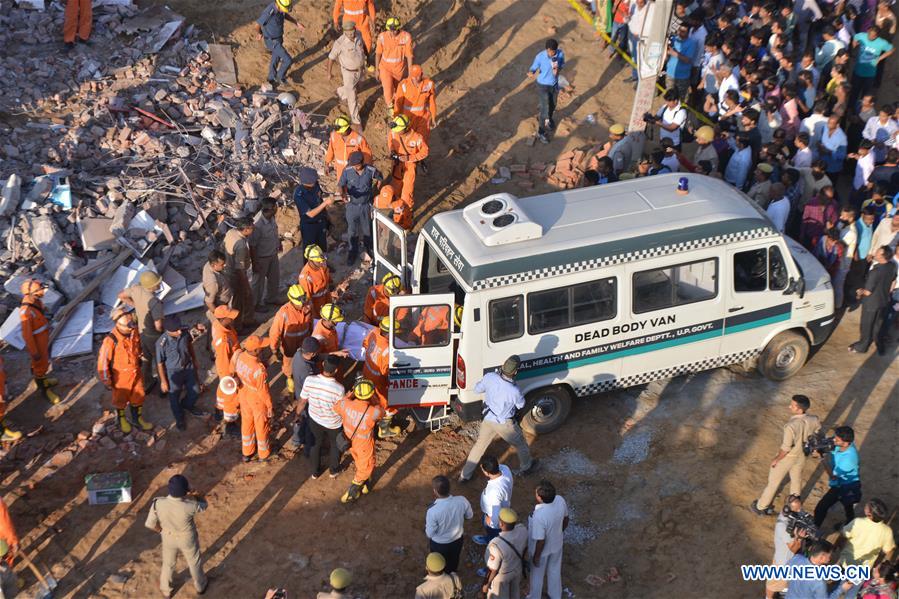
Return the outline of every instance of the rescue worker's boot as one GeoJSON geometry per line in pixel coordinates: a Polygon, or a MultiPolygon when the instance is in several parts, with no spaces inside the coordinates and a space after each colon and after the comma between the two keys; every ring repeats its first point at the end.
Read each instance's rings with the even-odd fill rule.
{"type": "Polygon", "coordinates": [[[5,423],[1,418],[0,420],[0,430],[2,430],[2,435],[0,435],[0,442],[13,442],[19,440],[24,435],[19,431],[14,431],[8,428],[5,423]]]}
{"type": "Polygon", "coordinates": [[[358,257],[359,251],[359,245],[358,238],[354,236],[354,237],[350,239],[350,248],[347,255],[347,259],[346,263],[348,266],[354,264],[358,257]]]}
{"type": "Polygon", "coordinates": [[[378,438],[384,439],[396,436],[401,432],[400,426],[391,426],[391,417],[385,417],[378,421],[378,438]]]}
{"type": "Polygon", "coordinates": [[[142,406],[135,406],[131,405],[130,408],[133,423],[138,426],[141,430],[146,431],[152,430],[153,424],[147,421],[142,418],[142,406]]]}
{"type": "Polygon", "coordinates": [[[286,390],[291,394],[293,394],[295,390],[295,386],[294,381],[292,376],[286,378],[286,390]]]}
{"type": "Polygon", "coordinates": [[[57,386],[59,382],[57,378],[53,377],[44,377],[45,381],[45,383],[48,387],[57,386]]]}
{"type": "Polygon", "coordinates": [[[120,428],[123,433],[126,434],[130,433],[132,431],[132,427],[129,421],[127,420],[124,409],[117,409],[117,415],[120,428]]]}
{"type": "Polygon", "coordinates": [[[347,491],[346,491],[341,498],[341,503],[347,503],[355,501],[360,497],[363,492],[364,483],[360,483],[354,480],[353,480],[347,491]]]}
{"type": "Polygon", "coordinates": [[[367,481],[363,482],[361,486],[362,494],[368,494],[370,491],[370,489],[368,481],[366,480],[367,481]]]}
{"type": "Polygon", "coordinates": [[[53,386],[47,383],[48,379],[45,377],[35,377],[35,382],[43,398],[53,405],[59,404],[61,400],[60,396],[49,387],[53,386]]]}

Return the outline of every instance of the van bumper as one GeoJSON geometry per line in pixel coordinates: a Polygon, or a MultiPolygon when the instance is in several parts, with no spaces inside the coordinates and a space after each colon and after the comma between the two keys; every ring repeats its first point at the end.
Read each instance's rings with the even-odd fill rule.
{"type": "Polygon", "coordinates": [[[834,314],[807,323],[807,329],[810,333],[812,345],[816,346],[825,342],[835,328],[836,319],[834,314]]]}
{"type": "Polygon", "coordinates": [[[478,420],[481,420],[483,413],[483,401],[480,400],[475,402],[465,403],[461,402],[456,396],[451,399],[451,406],[453,411],[459,416],[462,421],[466,422],[478,420]]]}

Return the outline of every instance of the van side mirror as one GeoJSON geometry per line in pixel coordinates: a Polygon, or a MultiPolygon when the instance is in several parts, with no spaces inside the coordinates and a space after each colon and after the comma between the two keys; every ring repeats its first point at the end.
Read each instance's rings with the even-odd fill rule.
{"type": "Polygon", "coordinates": [[[804,278],[801,277],[797,280],[790,276],[788,284],[782,295],[798,294],[800,299],[804,298],[805,287],[805,283],[804,278]]]}

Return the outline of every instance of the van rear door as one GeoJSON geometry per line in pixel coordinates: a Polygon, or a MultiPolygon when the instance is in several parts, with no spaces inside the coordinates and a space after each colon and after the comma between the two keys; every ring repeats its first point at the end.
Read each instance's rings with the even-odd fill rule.
{"type": "Polygon", "coordinates": [[[454,303],[454,294],[394,296],[390,297],[390,313],[395,326],[389,337],[390,343],[388,404],[394,408],[448,405],[452,386],[453,336],[452,328],[454,303]]]}
{"type": "Polygon", "coordinates": [[[406,231],[400,227],[389,217],[375,210],[373,220],[374,270],[374,282],[378,284],[387,273],[393,273],[400,277],[406,289],[411,289],[411,271],[407,261],[407,248],[406,231]]]}

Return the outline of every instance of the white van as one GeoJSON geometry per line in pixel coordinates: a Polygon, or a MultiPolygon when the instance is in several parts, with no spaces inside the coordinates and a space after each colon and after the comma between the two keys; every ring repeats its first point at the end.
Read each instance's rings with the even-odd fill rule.
{"type": "Polygon", "coordinates": [[[410,265],[403,231],[382,215],[375,215],[376,280],[388,271],[401,275],[413,293],[391,298],[391,312],[402,328],[390,339],[389,404],[399,408],[412,408],[418,421],[437,429],[454,410],[464,421],[482,418],[482,397],[472,390],[483,374],[499,367],[508,355],[517,354],[523,360],[516,381],[529,401],[523,424],[537,433],[556,429],[568,415],[573,398],[736,363],[754,364],[771,380],[783,380],[795,374],[805,363],[811,346],[825,342],[834,324],[834,302],[830,277],[816,259],[799,244],[777,232],[769,218],[749,198],[721,180],[697,175],[670,174],[525,198],[499,193],[460,209],[437,214],[422,227],[410,265]],[[460,326],[452,326],[454,306],[463,306],[460,326]],[[687,179],[688,192],[677,190],[680,178],[687,179]]]}

